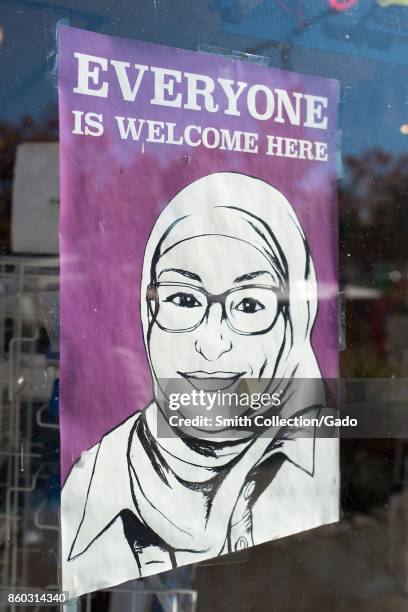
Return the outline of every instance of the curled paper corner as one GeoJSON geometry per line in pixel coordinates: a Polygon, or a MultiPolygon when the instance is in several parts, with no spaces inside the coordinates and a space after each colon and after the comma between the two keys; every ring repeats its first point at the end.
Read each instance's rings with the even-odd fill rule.
{"type": "Polygon", "coordinates": [[[91,450],[86,450],[81,453],[80,457],[77,462],[77,467],[80,468],[84,467],[93,454],[91,450]]]}

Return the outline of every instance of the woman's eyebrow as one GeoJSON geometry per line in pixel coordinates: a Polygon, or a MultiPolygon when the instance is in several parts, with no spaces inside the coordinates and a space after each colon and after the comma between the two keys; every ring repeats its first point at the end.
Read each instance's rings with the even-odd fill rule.
{"type": "Polygon", "coordinates": [[[260,276],[263,275],[267,274],[274,278],[271,272],[265,270],[263,271],[257,271],[248,273],[238,277],[232,282],[236,283],[251,280],[260,276]]]}
{"type": "Polygon", "coordinates": [[[192,272],[180,269],[172,268],[169,268],[162,270],[157,278],[161,278],[159,277],[166,272],[174,272],[181,275],[193,280],[195,280],[201,283],[202,281],[199,275],[196,274],[192,272]]]}

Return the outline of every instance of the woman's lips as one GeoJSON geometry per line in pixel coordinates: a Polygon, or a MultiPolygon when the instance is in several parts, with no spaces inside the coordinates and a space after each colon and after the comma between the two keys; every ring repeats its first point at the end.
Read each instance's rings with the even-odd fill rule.
{"type": "Polygon", "coordinates": [[[187,380],[193,387],[199,391],[203,390],[208,392],[228,389],[230,387],[241,377],[246,373],[244,372],[238,372],[218,371],[214,372],[198,371],[192,372],[178,372],[181,376],[187,380]]]}

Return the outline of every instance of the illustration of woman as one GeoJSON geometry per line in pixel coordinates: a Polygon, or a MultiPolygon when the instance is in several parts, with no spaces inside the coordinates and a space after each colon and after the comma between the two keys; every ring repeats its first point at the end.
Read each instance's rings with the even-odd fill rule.
{"type": "Polygon", "coordinates": [[[271,394],[278,390],[281,404],[264,406],[256,413],[318,417],[327,412],[319,368],[310,340],[318,306],[317,283],[313,263],[302,228],[290,204],[280,192],[261,180],[238,173],[220,172],[198,179],[178,193],[159,216],[146,245],[141,286],[141,312],[146,350],[152,374],[154,398],[147,409],[128,418],[82,456],[73,467],[62,491],[63,588],[76,595],[246,548],[250,546],[338,520],[338,439],[316,437],[314,428],[286,427],[258,428],[251,424],[236,428],[193,428],[184,431],[169,424],[168,396],[171,385],[183,390],[233,391],[253,388],[271,394]],[[305,380],[314,380],[313,390],[301,383],[305,380]]]}

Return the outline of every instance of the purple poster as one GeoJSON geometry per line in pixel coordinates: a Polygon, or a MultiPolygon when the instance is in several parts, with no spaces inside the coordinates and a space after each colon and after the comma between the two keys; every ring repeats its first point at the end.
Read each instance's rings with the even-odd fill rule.
{"type": "Polygon", "coordinates": [[[338,82],[224,58],[62,27],[60,31],[61,299],[61,365],[62,557],[63,589],[74,596],[239,550],[338,520],[338,441],[333,426],[334,403],[323,380],[338,377],[337,238],[335,183],[338,82]]]}

